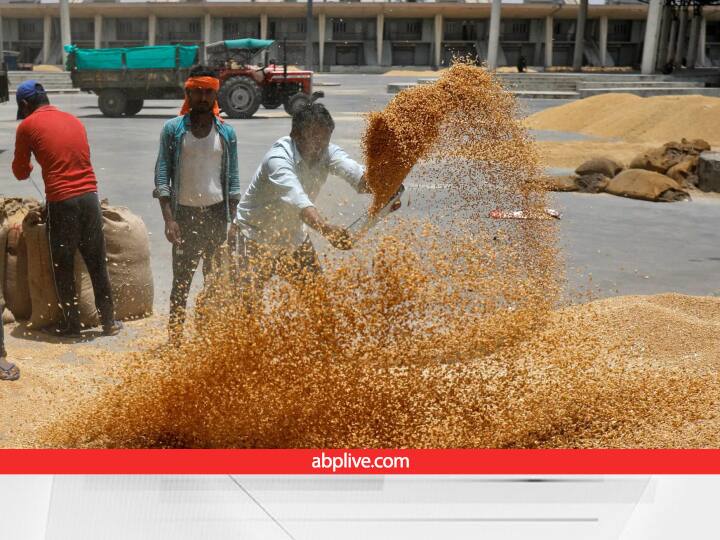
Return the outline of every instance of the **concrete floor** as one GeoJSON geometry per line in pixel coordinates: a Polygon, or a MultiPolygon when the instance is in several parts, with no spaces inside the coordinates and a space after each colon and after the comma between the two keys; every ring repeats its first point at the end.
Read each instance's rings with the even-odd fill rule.
{"type": "MultiPolygon", "coordinates": [[[[568,291],[593,287],[599,297],[620,294],[648,294],[672,291],[690,294],[709,295],[719,293],[720,285],[710,277],[720,272],[720,251],[716,243],[716,224],[720,215],[720,199],[704,198],[688,203],[661,204],[624,199],[607,195],[570,194],[553,194],[553,203],[565,215],[559,225],[568,271],[568,291]]],[[[169,246],[164,237],[162,222],[157,203],[151,196],[159,133],[164,121],[174,116],[180,108],[180,101],[151,101],[137,117],[113,119],[102,116],[96,106],[96,97],[84,95],[52,95],[52,102],[81,118],[87,128],[101,196],[109,198],[112,204],[127,206],[144,219],[150,233],[156,289],[156,302],[159,312],[166,309],[171,278],[169,246]]],[[[363,128],[363,113],[380,109],[392,98],[384,91],[388,82],[416,79],[375,75],[322,75],[317,77],[318,82],[340,85],[321,87],[326,95],[324,102],[332,112],[337,124],[334,141],[347,149],[352,156],[361,159],[360,138],[363,128]]],[[[241,182],[246,186],[263,155],[273,141],[289,132],[291,119],[281,110],[266,111],[262,108],[252,120],[230,120],[238,132],[241,182]]],[[[13,102],[0,106],[0,161],[1,194],[10,195],[38,196],[29,182],[18,183],[10,171],[16,122],[13,102]]],[[[318,205],[329,216],[343,213],[334,221],[347,224],[367,204],[340,181],[330,179],[318,205]],[[354,204],[349,208],[342,204],[348,200],[354,204]]],[[[525,100],[520,103],[525,114],[563,104],[563,100],[525,100]]],[[[587,138],[581,135],[542,131],[534,134],[538,140],[576,140],[587,138]]],[[[41,182],[39,171],[33,174],[41,182]]]]}

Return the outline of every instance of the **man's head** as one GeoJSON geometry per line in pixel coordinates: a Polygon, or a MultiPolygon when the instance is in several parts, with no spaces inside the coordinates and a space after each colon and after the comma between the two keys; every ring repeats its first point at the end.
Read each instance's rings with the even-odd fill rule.
{"type": "Polygon", "coordinates": [[[216,103],[219,86],[218,74],[213,70],[204,66],[197,66],[191,70],[188,80],[185,85],[186,99],[187,106],[190,112],[203,114],[212,113],[216,103]]]}
{"type": "Polygon", "coordinates": [[[23,82],[17,87],[16,94],[16,99],[18,107],[17,116],[17,120],[22,120],[34,112],[38,108],[44,105],[49,105],[49,100],[46,91],[40,83],[35,80],[28,80],[23,82]]]}
{"type": "Polygon", "coordinates": [[[318,162],[327,150],[335,124],[328,110],[321,103],[311,103],[296,112],[292,118],[292,125],[291,136],[295,143],[302,158],[311,163],[318,162]]]}

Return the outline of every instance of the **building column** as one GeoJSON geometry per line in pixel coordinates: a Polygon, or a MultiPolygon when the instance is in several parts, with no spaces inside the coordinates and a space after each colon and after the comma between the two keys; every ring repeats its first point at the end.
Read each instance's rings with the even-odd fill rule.
{"type": "Polygon", "coordinates": [[[706,64],[705,47],[706,49],[706,19],[704,13],[700,18],[698,35],[697,54],[696,64],[699,66],[704,67],[706,64]]]}
{"type": "Polygon", "coordinates": [[[154,13],[149,15],[148,20],[148,45],[152,46],[156,45],[157,23],[157,17],[154,13]]]}
{"type": "Polygon", "coordinates": [[[691,21],[690,32],[688,45],[687,58],[687,65],[690,69],[695,66],[696,58],[697,54],[698,34],[700,19],[699,14],[695,14],[691,21]]]}
{"type": "Polygon", "coordinates": [[[553,42],[554,20],[552,16],[546,16],[545,21],[545,46],[544,63],[544,67],[552,67],[553,63],[553,42]]]}
{"type": "Polygon", "coordinates": [[[42,64],[48,64],[50,56],[51,39],[52,31],[52,17],[49,15],[45,15],[43,21],[43,33],[42,64]]]}
{"type": "Polygon", "coordinates": [[[268,39],[268,17],[267,13],[261,13],[260,18],[260,39],[264,40],[268,39]]]}
{"type": "Polygon", "coordinates": [[[60,16],[61,38],[61,49],[63,65],[65,65],[67,60],[67,53],[64,48],[67,45],[72,45],[71,28],[70,17],[69,0],[60,0],[60,16]]]}
{"type": "Polygon", "coordinates": [[[434,22],[434,68],[439,68],[442,62],[442,49],[443,27],[443,15],[439,13],[435,15],[434,22]]]}
{"type": "Polygon", "coordinates": [[[0,12],[0,67],[4,66],[5,61],[4,54],[4,31],[3,24],[4,26],[2,15],[0,12]]]}
{"type": "Polygon", "coordinates": [[[657,54],[656,63],[656,69],[662,69],[667,60],[666,60],[668,52],[668,45],[670,37],[672,18],[672,8],[668,5],[664,5],[662,9],[662,21],[657,54]]]}
{"type": "Polygon", "coordinates": [[[206,13],[203,18],[202,33],[202,37],[203,45],[200,52],[200,60],[203,64],[207,63],[207,54],[206,49],[207,45],[211,42],[212,24],[212,18],[210,14],[206,13]]]}
{"type": "Polygon", "coordinates": [[[580,72],[582,67],[584,52],[585,32],[587,20],[588,4],[588,0],[580,0],[580,1],[576,25],[574,50],[573,59],[573,70],[580,72]]]}
{"type": "Polygon", "coordinates": [[[670,36],[668,41],[666,58],[665,59],[665,64],[673,61],[675,54],[675,46],[677,34],[678,27],[677,20],[673,19],[671,25],[670,32],[670,36]]]}
{"type": "Polygon", "coordinates": [[[599,23],[599,45],[600,49],[599,54],[601,67],[605,67],[607,60],[607,49],[608,27],[608,16],[601,16],[599,23]]]}
{"type": "Polygon", "coordinates": [[[383,54],[384,32],[384,13],[377,14],[376,27],[376,36],[377,44],[376,42],[377,54],[377,63],[379,66],[382,65],[383,54]]]}
{"type": "Polygon", "coordinates": [[[324,71],[324,60],[326,29],[326,14],[321,12],[318,16],[318,33],[319,55],[319,71],[324,71]]]}
{"type": "Polygon", "coordinates": [[[687,23],[687,9],[680,8],[680,16],[677,37],[677,41],[674,59],[676,64],[680,64],[684,55],[686,50],[685,46],[687,23]]]}
{"type": "Polygon", "coordinates": [[[103,16],[100,14],[96,14],[94,18],[94,47],[97,49],[102,48],[102,40],[103,20],[103,16]]]}
{"type": "Polygon", "coordinates": [[[655,57],[657,49],[657,42],[659,34],[660,18],[663,0],[650,0],[647,17],[642,56],[641,72],[644,74],[652,74],[655,70],[655,57]]]}
{"type": "Polygon", "coordinates": [[[487,68],[494,71],[497,67],[499,46],[501,13],[501,0],[492,0],[491,14],[489,31],[487,68]]]}

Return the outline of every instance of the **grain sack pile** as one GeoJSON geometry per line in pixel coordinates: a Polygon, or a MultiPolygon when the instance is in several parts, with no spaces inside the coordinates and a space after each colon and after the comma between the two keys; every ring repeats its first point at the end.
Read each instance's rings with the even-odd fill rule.
{"type": "MultiPolygon", "coordinates": [[[[107,266],[114,298],[116,317],[122,320],[144,317],[152,313],[153,301],[153,282],[150,264],[149,240],[145,226],[141,219],[125,208],[108,206],[105,202],[102,206],[103,227],[107,252],[107,266]]],[[[32,303],[30,322],[32,328],[42,328],[61,321],[62,313],[59,305],[53,276],[45,223],[38,212],[33,212],[25,218],[23,225],[29,259],[28,273],[32,303]]],[[[75,258],[75,282],[82,324],[87,327],[97,326],[98,320],[91,280],[79,251],[75,258]]]]}

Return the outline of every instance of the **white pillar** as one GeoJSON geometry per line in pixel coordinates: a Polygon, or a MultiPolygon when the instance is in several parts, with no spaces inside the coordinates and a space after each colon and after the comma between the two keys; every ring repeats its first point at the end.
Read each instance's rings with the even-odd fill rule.
{"type": "Polygon", "coordinates": [[[696,64],[699,66],[706,66],[705,46],[706,48],[706,19],[704,14],[703,14],[700,21],[699,26],[696,64]]]}
{"type": "Polygon", "coordinates": [[[262,13],[260,16],[260,39],[268,39],[268,17],[267,13],[262,13]]]}
{"type": "Polygon", "coordinates": [[[52,29],[52,17],[49,15],[45,15],[43,22],[43,47],[42,52],[43,64],[47,64],[49,62],[50,54],[51,39],[52,29]]]}
{"type": "Polygon", "coordinates": [[[491,14],[488,43],[488,54],[487,65],[488,69],[493,70],[497,69],[499,45],[500,30],[501,10],[501,0],[492,0],[491,14]]]}
{"type": "Polygon", "coordinates": [[[607,49],[608,27],[608,16],[601,16],[599,23],[599,45],[600,49],[599,54],[601,67],[605,67],[607,60],[607,49]]]}
{"type": "Polygon", "coordinates": [[[148,16],[148,45],[152,46],[156,45],[157,23],[157,16],[153,13],[148,16]]]}
{"type": "Polygon", "coordinates": [[[677,34],[678,26],[677,22],[674,18],[671,23],[670,36],[668,41],[667,52],[665,62],[666,63],[673,61],[675,54],[675,46],[677,34]]]}
{"type": "Polygon", "coordinates": [[[647,17],[642,57],[641,72],[644,74],[652,74],[655,69],[655,57],[657,49],[657,42],[659,34],[660,18],[662,7],[662,0],[650,0],[647,17]]]}
{"type": "Polygon", "coordinates": [[[668,48],[670,37],[672,18],[672,8],[668,5],[664,5],[662,12],[662,21],[657,54],[656,63],[656,69],[662,69],[667,60],[668,48]]]}
{"type": "Polygon", "coordinates": [[[680,8],[680,12],[679,27],[677,37],[677,41],[675,53],[675,63],[680,64],[685,53],[686,28],[687,26],[687,9],[680,8]]]}
{"type": "Polygon", "coordinates": [[[97,49],[102,48],[102,42],[103,20],[103,16],[100,14],[96,14],[94,18],[94,47],[97,49]]]}
{"type": "Polygon", "coordinates": [[[203,43],[200,56],[200,59],[203,64],[207,63],[207,54],[206,49],[207,45],[211,42],[212,24],[212,18],[210,14],[206,13],[203,18],[202,35],[202,39],[203,43]]]}
{"type": "Polygon", "coordinates": [[[68,0],[60,0],[60,15],[61,37],[61,47],[63,66],[66,62],[67,58],[67,54],[64,49],[65,45],[70,45],[72,42],[70,16],[69,4],[68,0]]]}
{"type": "Polygon", "coordinates": [[[4,55],[4,35],[3,20],[1,12],[0,14],[0,68],[4,63],[5,62],[4,55]]]}
{"type": "Polygon", "coordinates": [[[580,71],[582,66],[584,54],[584,50],[585,32],[587,20],[588,6],[588,0],[580,0],[580,1],[576,25],[574,50],[573,59],[573,71],[580,71]]]}
{"type": "Polygon", "coordinates": [[[442,60],[442,49],[443,27],[443,15],[439,13],[435,15],[434,22],[434,67],[439,68],[441,64],[442,60]]]}
{"type": "Polygon", "coordinates": [[[384,31],[384,13],[377,14],[376,27],[376,37],[377,59],[377,63],[379,66],[382,65],[383,53],[384,31]]]}
{"type": "Polygon", "coordinates": [[[699,15],[696,14],[691,21],[690,32],[688,44],[687,59],[687,66],[690,68],[695,67],[697,52],[698,34],[700,19],[699,15]]]}
{"type": "Polygon", "coordinates": [[[547,69],[547,67],[552,67],[553,63],[553,40],[554,20],[552,16],[546,16],[545,21],[545,44],[544,65],[547,69]]]}
{"type": "Polygon", "coordinates": [[[326,14],[321,12],[318,16],[318,32],[319,54],[319,71],[323,71],[324,62],[324,58],[326,30],[326,14]]]}

